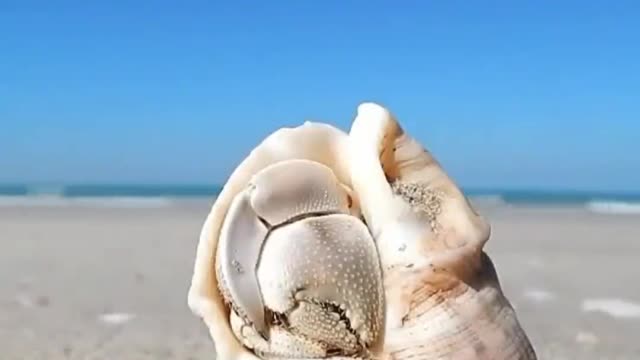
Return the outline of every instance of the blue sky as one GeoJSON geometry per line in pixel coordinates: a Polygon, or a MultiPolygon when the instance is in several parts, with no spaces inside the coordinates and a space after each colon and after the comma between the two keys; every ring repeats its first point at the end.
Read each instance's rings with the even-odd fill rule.
{"type": "Polygon", "coordinates": [[[481,2],[454,1],[238,2],[183,3],[182,8],[161,3],[80,5],[27,2],[22,5],[0,4],[0,182],[57,182],[220,183],[248,151],[267,134],[281,126],[298,124],[308,119],[325,121],[347,129],[359,102],[370,100],[382,102],[398,115],[406,129],[426,145],[460,184],[475,187],[517,187],[640,190],[640,2],[591,1],[481,2]]]}

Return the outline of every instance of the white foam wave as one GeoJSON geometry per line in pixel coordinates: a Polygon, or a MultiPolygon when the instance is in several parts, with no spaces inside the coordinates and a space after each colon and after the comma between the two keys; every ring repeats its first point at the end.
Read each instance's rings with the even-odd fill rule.
{"type": "Polygon", "coordinates": [[[546,290],[542,289],[538,289],[532,288],[533,289],[529,289],[524,292],[524,296],[531,301],[540,303],[554,300],[556,297],[554,294],[546,290]]]}
{"type": "Polygon", "coordinates": [[[136,314],[124,313],[104,313],[106,314],[101,314],[98,318],[100,322],[109,325],[121,325],[131,321],[136,318],[136,314]]]}
{"type": "Polygon", "coordinates": [[[582,310],[585,312],[601,312],[616,318],[640,318],[640,304],[621,299],[613,298],[601,298],[597,299],[587,299],[582,302],[582,310]]]}
{"type": "Polygon", "coordinates": [[[35,185],[27,187],[27,194],[30,196],[55,196],[62,197],[64,193],[64,186],[56,185],[35,185]]]}
{"type": "Polygon", "coordinates": [[[82,197],[68,198],[57,195],[43,195],[41,196],[0,196],[0,207],[64,207],[79,206],[96,207],[119,208],[152,208],[165,207],[173,204],[172,199],[163,197],[82,197]]]}
{"type": "Polygon", "coordinates": [[[613,201],[591,201],[586,204],[586,208],[590,211],[595,213],[618,214],[640,214],[640,203],[629,202],[613,201]]]}
{"type": "Polygon", "coordinates": [[[585,331],[580,331],[576,334],[575,341],[578,343],[588,345],[592,344],[596,344],[600,341],[598,337],[593,333],[585,331]]]}
{"type": "Polygon", "coordinates": [[[479,204],[482,205],[502,205],[506,203],[502,196],[496,194],[494,195],[477,195],[469,196],[469,200],[473,203],[479,204]]]}

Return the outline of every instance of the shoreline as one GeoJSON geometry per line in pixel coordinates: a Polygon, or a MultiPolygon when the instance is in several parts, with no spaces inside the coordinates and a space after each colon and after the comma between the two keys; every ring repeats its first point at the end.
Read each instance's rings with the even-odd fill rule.
{"type": "MultiPolygon", "coordinates": [[[[176,207],[208,208],[215,202],[215,196],[174,197],[168,196],[94,196],[66,197],[54,195],[36,196],[12,196],[0,195],[0,209],[25,208],[73,208],[78,207],[90,209],[109,208],[143,208],[147,209],[176,207]]],[[[590,201],[582,203],[544,202],[538,201],[509,203],[504,201],[483,198],[477,199],[470,195],[469,199],[473,206],[482,212],[523,211],[558,212],[566,212],[589,213],[616,216],[620,215],[627,216],[640,216],[640,203],[625,201],[590,201]]]]}

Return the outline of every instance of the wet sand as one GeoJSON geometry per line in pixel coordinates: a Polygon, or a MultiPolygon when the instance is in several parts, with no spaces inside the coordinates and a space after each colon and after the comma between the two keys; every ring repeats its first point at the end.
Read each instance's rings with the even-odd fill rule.
{"type": "MultiPolygon", "coordinates": [[[[213,359],[216,353],[203,325],[187,308],[186,298],[198,234],[209,206],[205,201],[158,207],[142,208],[79,206],[63,207],[0,206],[0,359],[213,359]]],[[[493,234],[487,248],[496,265],[504,289],[513,304],[541,359],[640,359],[640,216],[593,214],[577,209],[520,208],[492,207],[481,210],[492,222],[493,234]]]]}

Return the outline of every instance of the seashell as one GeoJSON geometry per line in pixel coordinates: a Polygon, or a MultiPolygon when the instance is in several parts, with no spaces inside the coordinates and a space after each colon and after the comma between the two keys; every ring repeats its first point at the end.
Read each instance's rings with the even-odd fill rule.
{"type": "Polygon", "coordinates": [[[351,179],[354,191],[359,199],[362,212],[376,243],[383,268],[386,303],[386,336],[383,347],[386,356],[393,359],[535,359],[536,355],[518,320],[514,310],[502,292],[493,264],[482,248],[490,237],[490,225],[473,208],[461,191],[428,151],[402,129],[394,117],[386,108],[374,103],[363,103],[359,107],[350,132],[351,179]]]}
{"type": "Polygon", "coordinates": [[[307,122],[302,126],[277,130],[258,145],[232,173],[202,227],[188,299],[190,309],[206,323],[220,359],[309,359],[313,358],[348,359],[537,359],[533,349],[499,283],[493,264],[482,248],[490,236],[490,224],[480,216],[434,158],[415,139],[406,134],[390,112],[376,103],[361,104],[349,134],[325,124],[307,122]]]}

